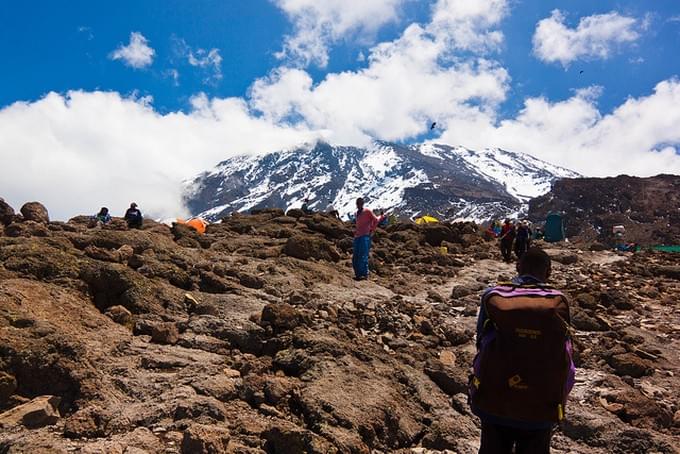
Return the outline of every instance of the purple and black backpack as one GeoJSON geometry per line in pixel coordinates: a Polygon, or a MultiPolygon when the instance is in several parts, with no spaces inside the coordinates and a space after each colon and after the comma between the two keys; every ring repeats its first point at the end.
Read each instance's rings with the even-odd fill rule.
{"type": "Polygon", "coordinates": [[[470,379],[469,396],[473,411],[509,420],[528,422],[560,422],[564,417],[567,397],[574,384],[575,368],[572,357],[573,352],[570,337],[570,319],[568,303],[563,293],[544,285],[525,285],[503,284],[492,289],[483,296],[482,304],[488,317],[480,335],[479,350],[473,364],[473,374],[470,379]]]}

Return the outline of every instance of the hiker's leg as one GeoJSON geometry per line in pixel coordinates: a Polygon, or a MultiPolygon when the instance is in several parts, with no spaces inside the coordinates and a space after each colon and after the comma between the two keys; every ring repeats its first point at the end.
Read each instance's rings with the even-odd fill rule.
{"type": "Polygon", "coordinates": [[[550,443],[552,435],[552,428],[549,429],[537,430],[524,430],[518,433],[516,448],[516,454],[550,454],[550,443]]]}
{"type": "Polygon", "coordinates": [[[359,268],[360,246],[360,238],[354,238],[353,245],[352,264],[355,276],[355,277],[359,277],[359,268]]]}
{"type": "Polygon", "coordinates": [[[369,260],[370,246],[371,244],[369,235],[362,238],[362,245],[359,269],[360,273],[359,277],[364,277],[368,276],[369,272],[369,260]]]}
{"type": "Polygon", "coordinates": [[[494,424],[490,424],[482,422],[481,433],[481,440],[479,454],[511,454],[514,440],[511,433],[512,429],[494,424]]]}

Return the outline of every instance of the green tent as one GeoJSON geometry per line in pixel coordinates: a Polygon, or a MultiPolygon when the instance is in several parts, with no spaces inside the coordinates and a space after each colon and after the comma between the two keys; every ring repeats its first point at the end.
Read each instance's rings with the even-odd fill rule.
{"type": "Polygon", "coordinates": [[[652,246],[651,249],[656,251],[667,252],[680,253],[680,245],[658,245],[656,246],[652,246]]]}
{"type": "Polygon", "coordinates": [[[561,241],[565,239],[564,225],[562,215],[557,213],[550,213],[546,219],[544,230],[544,240],[548,242],[557,242],[561,241]]]}

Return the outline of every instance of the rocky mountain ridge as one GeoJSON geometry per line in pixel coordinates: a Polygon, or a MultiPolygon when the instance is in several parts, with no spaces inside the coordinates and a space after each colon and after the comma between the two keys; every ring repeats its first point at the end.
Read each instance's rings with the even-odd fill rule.
{"type": "Polygon", "coordinates": [[[552,182],[561,177],[577,177],[576,173],[549,164],[525,154],[496,149],[478,151],[438,144],[424,144],[405,146],[379,141],[366,148],[334,146],[321,142],[315,145],[258,156],[238,156],[220,163],[215,169],[205,172],[186,184],[185,197],[187,206],[193,214],[213,220],[231,213],[263,208],[299,208],[305,198],[309,197],[311,209],[325,211],[332,206],[344,216],[354,211],[354,200],[362,195],[374,209],[386,209],[407,219],[427,213],[446,219],[481,220],[522,211],[530,199],[548,191],[552,182]]]}
{"type": "Polygon", "coordinates": [[[529,219],[541,222],[549,212],[559,212],[564,214],[566,233],[568,237],[591,241],[595,240],[608,245],[613,245],[612,227],[616,225],[623,225],[626,229],[625,240],[647,246],[654,245],[680,245],[680,175],[659,175],[654,177],[644,178],[625,176],[606,178],[596,178],[562,179],[555,182],[550,192],[529,202],[529,219]]]}

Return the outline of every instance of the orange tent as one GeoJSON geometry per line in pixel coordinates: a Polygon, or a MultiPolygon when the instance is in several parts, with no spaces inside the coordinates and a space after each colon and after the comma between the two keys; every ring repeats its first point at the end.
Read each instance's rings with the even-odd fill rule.
{"type": "Polygon", "coordinates": [[[208,223],[204,220],[200,218],[193,218],[187,221],[181,219],[177,219],[177,223],[185,224],[195,229],[198,233],[203,234],[205,233],[208,223]]]}

